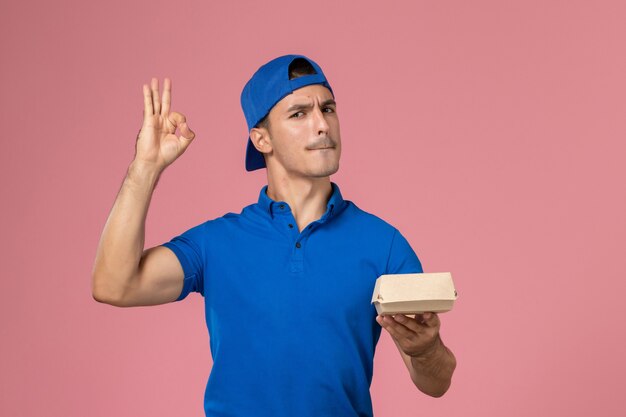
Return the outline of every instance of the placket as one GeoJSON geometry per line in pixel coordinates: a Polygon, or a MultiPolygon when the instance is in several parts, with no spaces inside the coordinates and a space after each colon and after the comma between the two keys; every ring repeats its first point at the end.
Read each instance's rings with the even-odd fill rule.
{"type": "Polygon", "coordinates": [[[290,272],[295,274],[304,272],[303,267],[304,253],[307,246],[308,238],[313,231],[324,221],[327,216],[326,214],[320,219],[309,224],[300,232],[298,231],[297,224],[288,204],[281,202],[276,202],[274,208],[276,211],[275,221],[280,223],[279,227],[285,227],[288,231],[288,235],[290,238],[291,253],[289,267],[290,272]]]}

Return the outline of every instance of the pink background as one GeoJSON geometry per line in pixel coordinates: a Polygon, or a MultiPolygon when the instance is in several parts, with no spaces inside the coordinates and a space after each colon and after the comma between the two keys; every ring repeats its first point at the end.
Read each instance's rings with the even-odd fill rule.
{"type": "Polygon", "coordinates": [[[341,169],[331,179],[341,186],[344,197],[398,227],[416,250],[426,272],[452,271],[459,294],[455,310],[442,316],[442,337],[459,359],[451,390],[439,400],[422,395],[414,386],[389,334],[384,330],[376,354],[372,394],[376,416],[582,416],[623,416],[623,378],[626,373],[624,321],[626,209],[625,175],[626,3],[619,1],[504,1],[265,2],[116,1],[2,2],[0,9],[2,151],[0,155],[2,202],[1,277],[0,416],[203,416],[202,401],[211,361],[201,295],[193,294],[183,302],[147,308],[123,309],[97,303],[91,296],[91,271],[100,234],[134,151],[134,141],[142,122],[142,85],[153,77],[173,79],[173,110],[184,113],[197,137],[185,154],[164,172],[152,200],[147,222],[146,247],[156,246],[192,226],[255,202],[266,179],[264,170],[249,173],[244,170],[246,124],[238,101],[241,90],[251,73],[270,58],[287,53],[306,54],[322,65],[337,95],[343,142],[341,169]]]}

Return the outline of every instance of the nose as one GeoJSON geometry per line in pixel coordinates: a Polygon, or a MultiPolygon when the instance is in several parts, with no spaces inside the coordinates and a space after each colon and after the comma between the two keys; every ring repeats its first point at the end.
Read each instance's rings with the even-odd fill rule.
{"type": "Polygon", "coordinates": [[[314,113],[313,111],[314,117],[313,116],[315,128],[317,129],[318,135],[320,134],[324,134],[324,135],[328,134],[329,130],[329,126],[324,114],[320,108],[316,107],[314,113]]]}

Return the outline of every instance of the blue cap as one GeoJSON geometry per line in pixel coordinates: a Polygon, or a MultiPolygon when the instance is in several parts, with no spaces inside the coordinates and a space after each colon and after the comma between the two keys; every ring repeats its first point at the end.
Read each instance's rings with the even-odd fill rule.
{"type": "MultiPolygon", "coordinates": [[[[249,131],[261,121],[280,100],[297,89],[314,84],[321,84],[329,89],[334,99],[334,94],[321,68],[312,60],[305,56],[292,54],[279,57],[272,60],[260,67],[246,84],[241,94],[241,105],[245,116],[249,131]],[[302,58],[308,61],[315,70],[317,74],[306,75],[289,80],[289,66],[296,58],[302,58]]],[[[248,136],[245,164],[246,170],[251,171],[266,167],[264,157],[254,146],[250,138],[248,136]]]]}

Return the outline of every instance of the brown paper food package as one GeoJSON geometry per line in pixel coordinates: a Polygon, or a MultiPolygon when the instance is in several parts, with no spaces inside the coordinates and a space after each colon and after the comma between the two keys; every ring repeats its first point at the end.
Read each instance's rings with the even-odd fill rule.
{"type": "Polygon", "coordinates": [[[450,272],[434,273],[390,274],[381,275],[376,281],[371,303],[375,304],[378,315],[403,314],[413,315],[428,312],[438,313],[450,311],[457,297],[457,293],[454,286],[450,272]]]}

